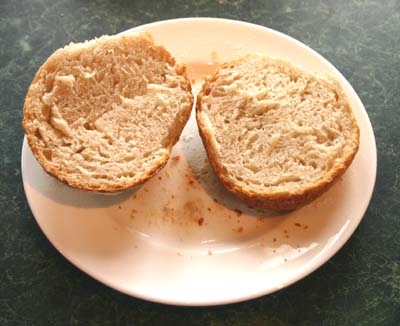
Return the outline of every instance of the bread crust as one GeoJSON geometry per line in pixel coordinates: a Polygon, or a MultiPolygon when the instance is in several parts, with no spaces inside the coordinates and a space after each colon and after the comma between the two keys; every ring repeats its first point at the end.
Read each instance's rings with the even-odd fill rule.
{"type": "MultiPolygon", "coordinates": [[[[309,203],[327,191],[345,172],[352,162],[358,150],[360,133],[356,120],[351,110],[348,100],[337,81],[327,76],[337,87],[338,92],[346,100],[345,105],[346,110],[349,112],[353,128],[353,137],[356,147],[342,159],[342,163],[332,170],[320,181],[308,187],[304,187],[299,189],[293,189],[289,191],[271,192],[269,191],[257,192],[241,187],[236,184],[229,178],[221,165],[218,161],[218,156],[212,142],[213,136],[212,132],[206,125],[201,117],[202,109],[202,97],[210,93],[211,87],[210,83],[214,81],[218,75],[219,69],[209,76],[205,81],[197,97],[196,108],[196,118],[200,136],[203,142],[208,158],[215,173],[218,178],[227,190],[246,202],[249,206],[259,208],[276,210],[277,211],[287,211],[296,209],[309,203]]],[[[221,65],[220,69],[228,67],[231,63],[221,65]]],[[[281,59],[275,59],[280,61],[295,66],[290,63],[281,59]]],[[[244,60],[246,58],[241,58],[236,61],[244,60]]]]}
{"type": "MultiPolygon", "coordinates": [[[[181,84],[181,88],[186,91],[191,103],[186,110],[181,110],[176,129],[175,135],[168,147],[168,153],[161,158],[145,175],[133,182],[126,182],[115,185],[109,185],[105,184],[93,185],[81,182],[78,180],[69,178],[69,176],[64,174],[60,169],[47,163],[47,160],[42,152],[36,147],[35,139],[28,129],[28,124],[31,117],[31,108],[35,93],[34,86],[40,77],[53,62],[57,62],[60,57],[64,55],[64,51],[68,51],[75,46],[84,46],[94,40],[83,43],[72,44],[56,51],[44,62],[35,75],[26,95],[24,103],[22,124],[28,144],[35,158],[46,172],[53,177],[65,184],[73,188],[88,191],[92,191],[102,193],[114,193],[126,190],[142,184],[155,175],[167,164],[172,148],[177,142],[181,133],[187,122],[190,116],[194,100],[192,93],[191,84],[187,76],[186,70],[186,66],[182,64],[177,64],[175,60],[167,50],[160,45],[154,44],[152,36],[146,32],[141,32],[140,36],[153,44],[152,51],[157,51],[161,55],[163,60],[171,65],[178,65],[182,77],[186,80],[181,84]]],[[[123,39],[130,36],[125,35],[119,36],[108,37],[111,38],[119,38],[123,39]]]]}

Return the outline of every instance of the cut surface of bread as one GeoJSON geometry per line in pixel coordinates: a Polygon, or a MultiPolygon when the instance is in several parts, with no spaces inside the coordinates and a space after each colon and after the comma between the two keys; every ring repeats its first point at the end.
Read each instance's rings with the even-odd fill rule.
{"type": "Polygon", "coordinates": [[[186,76],[186,66],[177,63],[167,50],[155,44],[149,33],[134,33],[115,36],[104,36],[94,40],[69,45],[56,51],[42,66],[37,73],[29,89],[25,100],[23,124],[28,143],[35,157],[46,171],[72,187],[99,192],[117,192],[141,184],[153,175],[166,164],[172,147],[177,141],[190,115],[193,103],[190,83],[186,76]]]}
{"type": "Polygon", "coordinates": [[[346,97],[339,83],[333,79],[317,76],[284,60],[270,57],[262,54],[251,54],[223,65],[212,75],[207,78],[197,98],[196,116],[200,133],[213,169],[226,188],[246,201],[252,206],[280,210],[289,210],[297,208],[311,201],[327,190],[338,177],[343,174],[354,158],[359,146],[359,130],[346,97]]]}

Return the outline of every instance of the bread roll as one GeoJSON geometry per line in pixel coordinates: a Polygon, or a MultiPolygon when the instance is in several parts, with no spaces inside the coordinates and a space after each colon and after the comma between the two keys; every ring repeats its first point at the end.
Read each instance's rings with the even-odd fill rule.
{"type": "Polygon", "coordinates": [[[251,54],[242,58],[225,64],[206,80],[197,98],[196,116],[199,129],[208,157],[217,176],[227,189],[246,201],[252,206],[277,210],[292,210],[310,202],[328,189],[345,171],[351,163],[358,149],[359,143],[359,130],[345,94],[339,83],[333,79],[317,76],[284,60],[272,58],[262,54],[251,54]]]}
{"type": "Polygon", "coordinates": [[[166,164],[173,146],[177,141],[189,117],[193,103],[190,83],[186,75],[184,65],[176,63],[174,59],[164,47],[155,44],[151,36],[147,33],[131,34],[104,36],[97,39],[76,44],[72,43],[51,55],[38,71],[28,91],[24,106],[23,125],[28,143],[36,159],[48,173],[72,187],[96,192],[116,192],[141,184],[155,174],[166,164]]]}

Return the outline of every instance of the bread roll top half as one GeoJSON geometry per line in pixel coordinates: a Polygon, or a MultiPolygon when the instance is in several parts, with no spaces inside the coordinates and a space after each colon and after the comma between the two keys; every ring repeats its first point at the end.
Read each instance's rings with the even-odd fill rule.
{"type": "Polygon", "coordinates": [[[177,63],[167,50],[156,44],[148,33],[132,33],[115,36],[106,36],[82,43],[68,45],[52,54],[37,73],[28,91],[25,102],[23,124],[28,142],[33,154],[46,171],[72,187],[101,192],[114,192],[123,190],[142,183],[153,175],[166,164],[172,147],[177,141],[189,117],[193,102],[190,83],[186,76],[185,66],[177,63]]]}

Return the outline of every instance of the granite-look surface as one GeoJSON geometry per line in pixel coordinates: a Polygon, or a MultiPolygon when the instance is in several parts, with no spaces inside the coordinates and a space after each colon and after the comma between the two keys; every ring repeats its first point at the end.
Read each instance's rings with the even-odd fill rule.
{"type": "Polygon", "coordinates": [[[122,1],[98,0],[94,1],[4,0],[0,2],[0,252],[0,325],[248,325],[400,325],[400,163],[400,2],[396,0],[381,2],[368,0],[324,1],[205,1],[122,1]],[[104,286],[81,272],[62,257],[50,244],[37,225],[26,202],[20,175],[20,156],[23,134],[20,124],[24,96],[35,72],[48,55],[70,41],[80,41],[104,34],[113,34],[147,22],[188,16],[208,16],[238,19],[257,23],[291,35],[315,49],[333,63],[345,76],[357,91],[367,110],[374,128],[378,150],[378,178],[373,198],[363,221],[348,243],[324,266],[298,283],[277,293],[247,302],[218,307],[190,308],[174,307],[147,302],[126,296],[104,286]]]}

